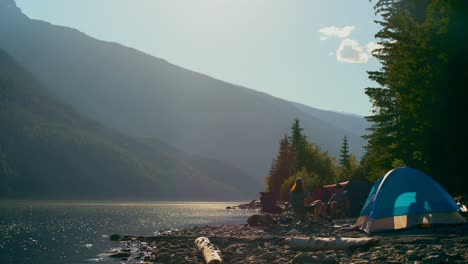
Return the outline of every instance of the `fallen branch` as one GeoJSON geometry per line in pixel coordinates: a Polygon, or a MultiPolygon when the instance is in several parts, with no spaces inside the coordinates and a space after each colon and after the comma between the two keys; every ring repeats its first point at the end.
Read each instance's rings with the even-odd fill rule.
{"type": "Polygon", "coordinates": [[[222,263],[222,260],[218,253],[219,252],[212,243],[211,244],[207,237],[200,237],[195,240],[195,243],[197,247],[199,253],[202,253],[207,264],[218,264],[222,263]]]}
{"type": "Polygon", "coordinates": [[[316,237],[304,238],[296,237],[294,238],[288,238],[290,247],[293,249],[299,249],[322,250],[327,250],[338,249],[353,248],[363,246],[371,246],[377,244],[379,240],[372,238],[356,238],[334,237],[328,238],[316,237]]]}

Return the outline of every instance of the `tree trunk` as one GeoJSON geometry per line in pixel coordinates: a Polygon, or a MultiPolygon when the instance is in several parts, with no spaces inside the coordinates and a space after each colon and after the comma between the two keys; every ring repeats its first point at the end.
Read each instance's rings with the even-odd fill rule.
{"type": "Polygon", "coordinates": [[[363,237],[364,238],[350,238],[338,237],[324,238],[314,237],[306,238],[296,237],[294,238],[290,238],[289,242],[291,249],[299,249],[322,250],[327,250],[338,249],[353,248],[363,246],[375,245],[379,242],[376,239],[363,237]]]}

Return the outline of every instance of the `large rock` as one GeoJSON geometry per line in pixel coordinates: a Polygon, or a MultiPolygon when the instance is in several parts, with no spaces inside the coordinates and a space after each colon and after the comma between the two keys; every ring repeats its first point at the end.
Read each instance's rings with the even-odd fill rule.
{"type": "Polygon", "coordinates": [[[276,224],[276,222],[271,215],[267,214],[263,215],[255,214],[251,216],[247,219],[247,221],[248,225],[253,226],[267,226],[276,224]]]}

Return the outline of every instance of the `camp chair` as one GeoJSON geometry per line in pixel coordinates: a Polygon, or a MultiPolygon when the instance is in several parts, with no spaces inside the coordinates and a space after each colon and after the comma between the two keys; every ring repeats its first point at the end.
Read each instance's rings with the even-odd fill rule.
{"type": "Polygon", "coordinates": [[[303,223],[314,223],[314,218],[316,223],[317,222],[321,222],[325,220],[329,219],[328,215],[326,211],[326,204],[320,201],[320,205],[316,204],[314,206],[310,205],[311,207],[304,205],[297,208],[292,207],[294,214],[295,218],[297,221],[301,221],[303,223]],[[319,211],[319,215],[316,217],[313,215],[319,211]],[[317,208],[317,206],[320,206],[320,209],[317,208]]]}
{"type": "Polygon", "coordinates": [[[340,201],[334,201],[329,205],[330,207],[330,217],[334,218],[335,219],[340,219],[349,218],[350,216],[350,203],[347,190],[343,193],[344,197],[344,200],[340,201]],[[332,212],[332,207],[336,206],[332,212]]]}
{"type": "Polygon", "coordinates": [[[336,218],[339,219],[345,219],[350,217],[350,210],[349,199],[347,199],[341,203],[342,204],[338,206],[337,214],[336,218]]]}
{"type": "MultiPolygon", "coordinates": [[[[327,211],[327,204],[319,200],[320,204],[320,209],[316,208],[314,208],[313,213],[314,214],[318,211],[319,211],[319,215],[315,218],[317,222],[328,220],[330,219],[328,214],[327,211]]],[[[314,205],[317,206],[319,205],[314,205]]]]}
{"type": "Polygon", "coordinates": [[[310,221],[310,217],[308,209],[305,204],[303,199],[303,194],[301,193],[291,193],[291,197],[290,210],[291,208],[293,214],[293,218],[297,221],[299,221],[303,224],[309,223],[310,221]]]}

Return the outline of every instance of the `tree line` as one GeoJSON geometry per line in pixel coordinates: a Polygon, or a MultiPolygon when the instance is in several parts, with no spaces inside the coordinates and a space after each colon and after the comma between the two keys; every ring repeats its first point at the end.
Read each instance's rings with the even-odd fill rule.
{"type": "Polygon", "coordinates": [[[358,162],[356,156],[349,153],[349,148],[346,135],[344,136],[341,148],[341,154],[339,160],[320,149],[320,147],[313,143],[308,141],[305,135],[298,119],[295,119],[291,127],[291,136],[285,135],[280,141],[277,157],[273,161],[268,175],[265,179],[266,186],[266,190],[275,193],[279,200],[289,200],[289,191],[297,177],[303,177],[306,189],[311,191],[316,187],[326,184],[338,182],[352,178],[363,178],[364,176],[359,169],[358,162]]]}
{"type": "Polygon", "coordinates": [[[450,192],[454,194],[462,194],[466,172],[464,164],[465,151],[462,146],[466,136],[463,114],[465,100],[462,95],[466,81],[468,49],[467,50],[468,1],[460,0],[380,0],[375,3],[375,10],[383,19],[376,22],[382,27],[376,35],[382,48],[373,52],[381,64],[381,70],[368,72],[369,78],[377,83],[378,87],[370,87],[365,90],[373,106],[372,115],[366,118],[373,124],[365,138],[368,140],[367,153],[363,162],[367,169],[371,179],[376,179],[391,167],[404,166],[416,168],[432,176],[450,192]]]}
{"type": "Polygon", "coordinates": [[[381,67],[378,71],[368,71],[369,79],[375,82],[377,86],[365,88],[365,92],[372,104],[372,115],[365,117],[371,124],[367,134],[362,136],[368,141],[365,154],[359,162],[355,156],[348,153],[348,143],[346,137],[343,138],[341,153],[338,161],[313,143],[308,142],[297,119],[293,123],[290,136],[286,135],[281,139],[277,156],[274,160],[266,180],[266,189],[279,194],[279,199],[287,200],[288,191],[296,177],[304,177],[307,190],[311,190],[319,185],[338,182],[345,179],[364,178],[374,181],[388,171],[396,167],[406,166],[418,169],[431,176],[454,195],[463,194],[465,190],[466,167],[464,163],[466,155],[465,145],[467,130],[464,119],[466,76],[468,72],[468,0],[378,0],[373,7],[380,20],[374,21],[382,27],[375,35],[381,47],[373,51],[373,56],[379,60],[381,67]]]}

